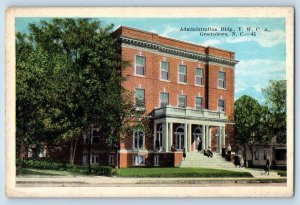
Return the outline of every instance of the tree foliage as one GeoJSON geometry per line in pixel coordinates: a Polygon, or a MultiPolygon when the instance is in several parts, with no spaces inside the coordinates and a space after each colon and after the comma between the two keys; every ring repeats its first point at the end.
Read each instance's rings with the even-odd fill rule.
{"type": "Polygon", "coordinates": [[[23,150],[22,146],[32,143],[46,142],[58,140],[71,141],[78,138],[83,133],[89,135],[92,124],[101,128],[101,133],[107,138],[107,142],[110,147],[117,148],[119,141],[118,135],[122,130],[124,117],[132,110],[132,102],[126,98],[125,91],[121,86],[122,79],[121,71],[128,63],[121,60],[116,39],[111,34],[114,25],[103,25],[101,21],[85,18],[78,18],[74,19],[68,18],[55,18],[50,20],[42,21],[38,24],[29,24],[29,33],[16,33],[16,80],[17,88],[16,92],[17,100],[16,112],[17,116],[17,150],[23,150]]]}
{"type": "Polygon", "coordinates": [[[270,81],[270,85],[266,88],[262,90],[263,94],[266,99],[266,104],[268,108],[269,112],[269,114],[267,120],[267,121],[268,132],[271,138],[276,137],[277,141],[282,143],[286,143],[286,109],[287,111],[286,102],[286,80],[277,80],[275,81],[270,81]]]}

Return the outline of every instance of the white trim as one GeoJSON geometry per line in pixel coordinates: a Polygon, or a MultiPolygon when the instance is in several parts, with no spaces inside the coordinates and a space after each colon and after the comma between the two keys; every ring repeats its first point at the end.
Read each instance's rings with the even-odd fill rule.
{"type": "Polygon", "coordinates": [[[160,74],[160,79],[161,81],[170,82],[170,62],[162,60],[160,62],[160,72],[159,76],[160,74]],[[164,62],[168,64],[168,73],[167,71],[168,75],[167,73],[167,79],[162,79],[162,74],[161,76],[162,70],[162,62],[164,62]]]}
{"type": "Polygon", "coordinates": [[[135,150],[145,150],[145,132],[140,130],[135,130],[133,131],[132,140],[133,140],[132,145],[132,149],[135,150]],[[135,133],[137,132],[142,132],[143,134],[143,144],[141,149],[136,147],[135,142],[135,133]]]}
{"type": "Polygon", "coordinates": [[[180,84],[187,84],[187,69],[187,65],[183,64],[178,64],[177,73],[177,83],[180,84]],[[181,66],[185,66],[185,80],[186,82],[181,82],[179,81],[179,77],[180,71],[179,73],[180,67],[181,66]]]}
{"type": "Polygon", "coordinates": [[[187,96],[183,94],[178,94],[177,97],[177,107],[181,107],[179,105],[179,96],[185,96],[185,107],[183,108],[187,108],[187,96]]]}
{"type": "Polygon", "coordinates": [[[217,88],[220,89],[226,90],[227,83],[226,82],[226,72],[222,71],[219,70],[218,73],[217,84],[217,88]],[[220,71],[222,73],[224,73],[224,81],[223,79],[224,83],[224,87],[219,87],[219,75],[220,71]]]}
{"type": "Polygon", "coordinates": [[[195,75],[194,76],[194,85],[197,86],[204,87],[204,69],[200,67],[196,67],[194,70],[195,75]],[[201,77],[202,84],[201,82],[201,84],[197,84],[197,80],[196,79],[197,77],[201,77]],[[201,76],[197,76],[196,71],[198,69],[200,69],[202,74],[201,76]]]}
{"type": "Polygon", "coordinates": [[[146,57],[142,55],[139,55],[142,53],[135,55],[134,58],[134,76],[145,77],[146,77],[146,57]],[[145,58],[144,59],[144,75],[138,74],[136,72],[136,68],[137,64],[136,61],[137,57],[136,59],[137,56],[145,58]]]}

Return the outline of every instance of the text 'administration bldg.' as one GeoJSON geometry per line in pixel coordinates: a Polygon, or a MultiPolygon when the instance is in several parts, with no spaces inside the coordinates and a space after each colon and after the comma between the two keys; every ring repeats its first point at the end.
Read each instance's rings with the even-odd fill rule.
{"type": "Polygon", "coordinates": [[[200,141],[202,150],[210,147],[213,152],[220,153],[224,145],[233,143],[233,127],[230,120],[233,115],[234,103],[234,67],[237,63],[233,52],[212,47],[208,47],[159,36],[158,34],[121,26],[113,33],[121,40],[121,55],[123,60],[129,61],[131,65],[123,71],[122,75],[128,79],[123,82],[124,88],[134,93],[135,97],[136,109],[145,109],[147,114],[151,116],[152,120],[150,132],[146,133],[142,130],[133,130],[131,135],[125,137],[120,145],[119,166],[124,167],[143,165],[176,166],[181,162],[183,147],[188,153],[197,150],[200,141]]]}

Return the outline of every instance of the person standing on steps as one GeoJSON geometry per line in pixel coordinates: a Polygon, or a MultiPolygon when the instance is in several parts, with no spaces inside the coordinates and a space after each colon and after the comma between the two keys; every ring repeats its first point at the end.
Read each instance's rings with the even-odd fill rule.
{"type": "Polygon", "coordinates": [[[183,158],[185,161],[186,155],[185,145],[183,148],[183,158]]]}

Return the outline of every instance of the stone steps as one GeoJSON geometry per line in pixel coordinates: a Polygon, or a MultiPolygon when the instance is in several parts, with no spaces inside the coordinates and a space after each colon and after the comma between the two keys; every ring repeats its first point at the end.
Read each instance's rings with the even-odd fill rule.
{"type": "Polygon", "coordinates": [[[182,161],[180,167],[184,168],[185,167],[195,167],[220,169],[232,171],[247,172],[251,173],[254,177],[259,178],[280,178],[280,177],[277,173],[277,172],[270,171],[269,175],[266,175],[264,170],[263,169],[259,170],[251,169],[243,167],[242,168],[234,166],[233,162],[227,161],[218,153],[214,153],[213,157],[208,157],[203,155],[203,153],[194,152],[190,152],[186,154],[186,159],[182,161]]]}

